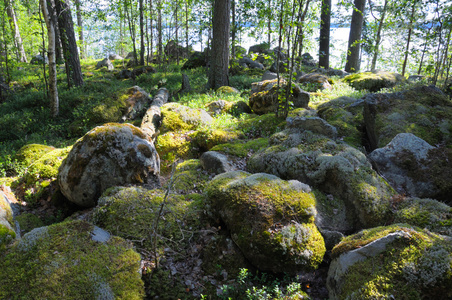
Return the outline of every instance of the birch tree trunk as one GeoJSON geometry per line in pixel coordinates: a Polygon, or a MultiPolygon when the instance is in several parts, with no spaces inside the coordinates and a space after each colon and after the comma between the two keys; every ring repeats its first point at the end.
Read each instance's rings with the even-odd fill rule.
{"type": "Polygon", "coordinates": [[[48,48],[47,50],[49,62],[49,91],[51,103],[51,108],[52,116],[55,117],[59,114],[59,102],[57,86],[56,60],[55,57],[55,23],[54,25],[51,17],[48,12],[46,0],[39,0],[39,1],[43,14],[46,23],[48,38],[48,48]]]}
{"type": "Polygon", "coordinates": [[[17,59],[21,62],[27,62],[27,58],[23,47],[23,44],[18,25],[13,5],[13,0],[5,0],[5,4],[10,24],[11,30],[14,36],[13,38],[15,43],[17,59]]]}

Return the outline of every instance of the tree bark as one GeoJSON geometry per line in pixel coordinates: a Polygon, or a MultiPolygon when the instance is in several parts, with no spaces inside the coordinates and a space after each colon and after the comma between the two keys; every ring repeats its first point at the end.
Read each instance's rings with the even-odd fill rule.
{"type": "Polygon", "coordinates": [[[411,39],[413,22],[414,22],[414,17],[416,2],[414,2],[413,5],[410,17],[410,20],[408,34],[406,47],[404,60],[402,68],[402,76],[404,76],[405,75],[406,67],[408,59],[409,51],[409,47],[411,39]]]}
{"type": "Polygon", "coordinates": [[[60,32],[60,36],[62,44],[65,61],[66,70],[68,85],[69,89],[72,85],[77,86],[83,86],[83,75],[82,75],[79,57],[73,24],[70,7],[69,7],[68,3],[63,0],[55,0],[55,4],[58,17],[58,21],[60,32]]]}
{"type": "Polygon", "coordinates": [[[54,29],[55,35],[55,55],[57,64],[63,63],[64,61],[63,49],[60,34],[60,30],[59,28],[57,14],[54,0],[47,0],[47,8],[49,15],[52,19],[52,21],[55,27],[54,29]]]}
{"type": "Polygon", "coordinates": [[[371,70],[375,70],[376,68],[376,64],[378,56],[379,47],[381,40],[381,34],[383,26],[387,8],[388,0],[385,0],[383,9],[381,17],[379,21],[379,24],[377,32],[376,39],[375,43],[373,56],[371,66],[371,70]]]}
{"type": "Polygon", "coordinates": [[[80,53],[80,57],[81,59],[85,59],[86,58],[84,44],[83,28],[83,24],[81,10],[81,5],[80,0],[75,0],[76,12],[77,23],[78,29],[79,41],[80,47],[79,45],[80,53]]]}
{"type": "Polygon", "coordinates": [[[49,62],[49,90],[51,101],[51,108],[52,116],[55,117],[59,114],[59,102],[57,86],[56,59],[55,61],[55,25],[48,11],[47,6],[46,0],[39,0],[47,28],[48,40],[48,48],[47,50],[49,62]]]}
{"type": "Polygon", "coordinates": [[[10,24],[11,30],[14,36],[13,37],[16,50],[17,59],[21,62],[27,62],[27,59],[23,46],[22,38],[21,37],[19,28],[17,23],[17,19],[15,13],[13,5],[13,0],[5,0],[5,4],[10,24]]]}
{"type": "Polygon", "coordinates": [[[331,0],[322,0],[321,13],[320,31],[319,50],[319,67],[324,67],[325,69],[329,69],[329,54],[330,32],[331,8],[331,0]]]}
{"type": "Polygon", "coordinates": [[[354,0],[354,9],[352,15],[348,45],[347,56],[345,68],[345,72],[355,72],[359,71],[360,67],[360,59],[361,39],[363,24],[363,17],[365,6],[365,0],[354,0]]]}
{"type": "Polygon", "coordinates": [[[162,4],[161,0],[158,0],[157,4],[158,6],[158,18],[157,22],[158,38],[158,59],[159,65],[163,60],[163,39],[162,20],[162,4]]]}
{"type": "Polygon", "coordinates": [[[142,65],[144,65],[145,44],[144,39],[144,13],[143,0],[139,0],[140,20],[139,19],[140,25],[140,60],[139,64],[142,65]]]}
{"type": "Polygon", "coordinates": [[[227,86],[229,83],[228,77],[229,57],[229,46],[230,24],[230,12],[231,0],[215,0],[214,5],[212,24],[213,34],[210,69],[209,76],[208,87],[211,89],[216,89],[222,86],[227,86]]]}

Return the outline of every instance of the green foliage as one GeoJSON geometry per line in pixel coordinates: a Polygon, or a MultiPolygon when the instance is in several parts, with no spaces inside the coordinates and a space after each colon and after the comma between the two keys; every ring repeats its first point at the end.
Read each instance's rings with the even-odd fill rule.
{"type": "Polygon", "coordinates": [[[270,274],[257,271],[254,275],[248,269],[242,268],[240,271],[235,283],[226,285],[223,285],[219,299],[227,300],[232,299],[264,300],[266,299],[270,300],[299,299],[311,299],[302,289],[302,285],[296,281],[296,278],[287,276],[280,278],[270,274]]]}

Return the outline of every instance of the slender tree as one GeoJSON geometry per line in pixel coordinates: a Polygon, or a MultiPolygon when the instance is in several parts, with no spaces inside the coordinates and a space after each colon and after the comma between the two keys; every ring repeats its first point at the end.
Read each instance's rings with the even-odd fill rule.
{"type": "Polygon", "coordinates": [[[345,70],[347,72],[355,72],[359,71],[360,67],[360,57],[361,41],[361,37],[363,25],[363,15],[365,7],[365,0],[354,0],[354,6],[353,10],[348,43],[347,57],[346,61],[345,70]]]}
{"type": "Polygon", "coordinates": [[[21,62],[27,62],[27,59],[23,45],[22,39],[17,21],[16,15],[15,13],[13,0],[5,0],[5,5],[10,24],[11,30],[13,34],[13,39],[15,46],[16,53],[17,59],[21,62]]]}
{"type": "Polygon", "coordinates": [[[51,16],[48,11],[47,6],[46,0],[39,0],[41,8],[45,21],[47,29],[48,41],[48,46],[47,51],[49,62],[49,90],[51,101],[51,108],[52,116],[55,117],[59,114],[59,102],[57,84],[56,62],[55,57],[55,25],[51,16]]]}
{"type": "Polygon", "coordinates": [[[58,22],[60,30],[60,36],[63,48],[63,52],[65,60],[66,71],[67,77],[68,87],[77,86],[83,85],[83,76],[81,70],[80,62],[75,35],[71,13],[69,5],[65,0],[55,0],[55,4],[58,15],[58,22]]]}
{"type": "MultiPolygon", "coordinates": [[[[375,70],[379,51],[379,47],[381,42],[381,35],[385,18],[387,10],[388,2],[388,0],[385,0],[384,3],[380,18],[378,21],[378,27],[375,40],[375,44],[373,48],[373,54],[371,66],[371,70],[375,70]]],[[[372,7],[371,5],[371,1],[369,0],[369,4],[371,11],[372,15],[373,13],[372,7]]],[[[378,18],[373,17],[376,19],[378,18]]]]}
{"type": "Polygon", "coordinates": [[[212,25],[213,35],[209,75],[208,86],[211,89],[216,89],[222,86],[227,86],[229,83],[228,75],[229,59],[229,46],[230,24],[230,14],[231,0],[215,0],[214,4],[212,25]]]}
{"type": "Polygon", "coordinates": [[[80,59],[84,59],[86,58],[85,51],[84,39],[83,32],[83,27],[82,12],[80,0],[75,0],[76,13],[77,23],[78,29],[77,27],[79,38],[80,59]]]}
{"type": "Polygon", "coordinates": [[[329,66],[329,54],[330,32],[331,8],[331,0],[322,0],[320,24],[320,28],[319,51],[319,67],[322,67],[328,70],[329,66]]]}
{"type": "Polygon", "coordinates": [[[139,10],[140,18],[139,16],[140,30],[140,59],[139,63],[140,65],[144,65],[145,44],[145,40],[144,21],[144,11],[143,0],[139,0],[139,10]]]}
{"type": "Polygon", "coordinates": [[[413,28],[414,19],[416,4],[417,1],[413,1],[412,9],[410,14],[409,21],[408,34],[406,46],[404,59],[402,69],[402,75],[404,75],[406,70],[407,61],[408,61],[409,50],[413,28]]]}

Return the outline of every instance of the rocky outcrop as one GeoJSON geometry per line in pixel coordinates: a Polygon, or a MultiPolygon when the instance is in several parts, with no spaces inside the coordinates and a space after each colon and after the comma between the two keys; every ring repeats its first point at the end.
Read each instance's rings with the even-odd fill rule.
{"type": "Polygon", "coordinates": [[[452,294],[449,287],[452,283],[451,263],[452,259],[452,240],[448,237],[441,236],[405,225],[392,225],[387,227],[380,227],[366,230],[346,238],[332,250],[334,259],[331,264],[328,274],[327,285],[329,292],[329,299],[384,299],[394,297],[411,297],[415,299],[448,299],[452,294]]]}
{"type": "Polygon", "coordinates": [[[231,163],[228,159],[227,156],[215,151],[208,151],[204,153],[203,153],[200,158],[200,162],[204,170],[215,174],[219,174],[227,172],[234,171],[235,169],[231,163]]]}
{"type": "Polygon", "coordinates": [[[69,221],[46,227],[37,228],[28,233],[19,241],[2,254],[2,272],[0,272],[0,299],[7,299],[13,298],[24,299],[144,299],[144,286],[141,280],[140,267],[140,256],[133,248],[130,242],[118,237],[112,236],[107,232],[84,221],[69,221]]]}
{"type": "Polygon", "coordinates": [[[99,197],[107,188],[118,185],[130,184],[146,184],[154,187],[159,186],[158,174],[160,169],[160,160],[152,142],[148,142],[148,136],[138,128],[129,124],[110,123],[95,128],[89,132],[74,145],[68,156],[59,168],[58,181],[62,192],[68,200],[80,206],[89,207],[95,206],[99,197]]]}
{"type": "Polygon", "coordinates": [[[284,181],[275,176],[267,174],[251,174],[244,172],[228,172],[216,176],[207,187],[207,196],[211,207],[211,211],[217,213],[230,231],[233,240],[248,260],[259,269],[267,271],[294,273],[299,271],[316,269],[322,260],[325,252],[324,242],[314,222],[316,215],[314,195],[308,185],[295,181],[284,181]]]}
{"type": "Polygon", "coordinates": [[[452,185],[449,179],[452,175],[452,150],[444,147],[434,147],[423,140],[410,133],[402,133],[395,136],[393,140],[383,148],[379,148],[370,153],[369,157],[376,166],[379,171],[396,189],[399,193],[410,196],[424,198],[431,198],[443,201],[447,203],[452,203],[452,185]]]}
{"type": "Polygon", "coordinates": [[[315,134],[310,131],[297,128],[292,128],[272,135],[269,140],[269,147],[253,155],[248,161],[247,168],[253,172],[263,172],[273,174],[282,178],[295,179],[306,183],[322,192],[317,198],[320,217],[317,224],[323,229],[345,232],[365,227],[377,226],[388,221],[390,216],[391,197],[396,193],[372,168],[365,155],[356,149],[340,141],[336,142],[322,135],[315,134]]]}
{"type": "Polygon", "coordinates": [[[406,91],[395,93],[368,94],[363,98],[364,102],[364,124],[369,144],[369,150],[374,150],[386,146],[397,134],[402,133],[409,132],[426,141],[431,145],[445,144],[447,145],[452,142],[452,133],[450,129],[452,122],[452,103],[444,93],[436,87],[432,86],[420,86],[406,91]]]}
{"type": "Polygon", "coordinates": [[[104,59],[100,61],[96,64],[96,69],[99,69],[103,67],[106,67],[108,71],[113,71],[114,69],[114,67],[111,61],[107,58],[104,59]]]}
{"type": "Polygon", "coordinates": [[[196,52],[192,54],[184,64],[182,67],[182,70],[192,69],[200,67],[204,67],[207,66],[207,51],[201,52],[196,51],[196,52]]]}
{"type": "Polygon", "coordinates": [[[405,81],[405,78],[401,75],[397,73],[388,72],[384,71],[371,71],[373,72],[368,72],[352,74],[347,76],[343,78],[343,81],[346,82],[353,87],[358,90],[363,90],[365,89],[371,92],[376,92],[383,88],[389,88],[393,87],[398,84],[405,81]]]}
{"type": "MultiPolygon", "coordinates": [[[[253,112],[260,115],[263,114],[276,112],[279,104],[278,97],[278,88],[277,79],[273,80],[270,80],[258,82],[252,84],[252,93],[250,97],[249,104],[253,112]]],[[[291,92],[289,93],[289,97],[288,101],[293,103],[294,108],[307,108],[309,103],[310,95],[306,92],[301,89],[298,85],[293,84],[291,92]]],[[[286,81],[284,79],[280,79],[281,88],[279,93],[285,93],[287,85],[286,81]]]]}
{"type": "Polygon", "coordinates": [[[322,74],[318,73],[311,73],[298,77],[297,82],[303,85],[308,85],[313,92],[314,92],[320,89],[322,90],[325,89],[332,89],[331,80],[326,76],[322,74]]]}
{"type": "Polygon", "coordinates": [[[303,131],[307,130],[312,132],[316,134],[320,134],[328,137],[334,140],[337,136],[337,132],[336,128],[331,125],[323,119],[318,117],[290,117],[286,119],[287,124],[287,128],[296,129],[303,131]]]}

